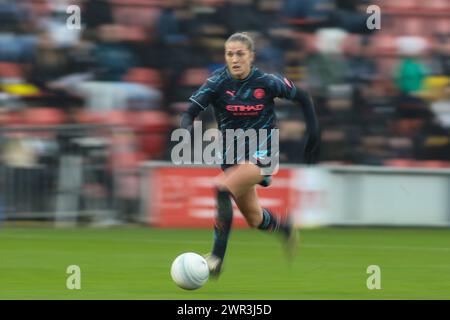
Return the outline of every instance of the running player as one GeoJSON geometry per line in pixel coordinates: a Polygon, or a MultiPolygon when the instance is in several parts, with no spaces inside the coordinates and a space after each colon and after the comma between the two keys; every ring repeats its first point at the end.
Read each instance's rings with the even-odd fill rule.
{"type": "Polygon", "coordinates": [[[225,138],[227,129],[243,129],[244,131],[265,129],[271,132],[275,128],[274,98],[278,97],[291,100],[299,104],[302,108],[307,126],[307,142],[303,151],[305,163],[313,163],[317,160],[320,140],[319,127],[312,101],[307,93],[296,86],[287,78],[265,73],[253,66],[254,56],[254,43],[251,37],[245,33],[235,33],[225,41],[225,55],[226,65],[215,72],[190,98],[191,105],[181,118],[181,127],[192,131],[194,119],[211,104],[213,108],[218,127],[223,134],[222,170],[224,171],[215,181],[217,201],[217,212],[214,228],[214,241],[212,252],[206,258],[212,276],[218,276],[221,272],[233,218],[231,197],[232,197],[250,227],[281,234],[291,254],[294,253],[298,235],[290,219],[283,221],[267,209],[260,206],[256,191],[256,185],[269,186],[271,181],[271,175],[266,165],[260,160],[268,156],[273,158],[277,156],[276,151],[272,155],[270,133],[264,136],[265,141],[259,140],[258,149],[255,153],[248,151],[249,144],[245,138],[246,153],[232,152],[230,157],[230,148],[236,148],[236,135],[231,140],[225,138]]]}

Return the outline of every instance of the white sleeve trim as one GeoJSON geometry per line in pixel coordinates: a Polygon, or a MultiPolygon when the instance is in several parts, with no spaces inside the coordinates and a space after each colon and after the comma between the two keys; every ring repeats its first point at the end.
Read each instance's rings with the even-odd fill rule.
{"type": "Polygon", "coordinates": [[[203,106],[197,101],[191,97],[191,98],[188,99],[194,102],[198,105],[204,110],[207,108],[203,106]]]}

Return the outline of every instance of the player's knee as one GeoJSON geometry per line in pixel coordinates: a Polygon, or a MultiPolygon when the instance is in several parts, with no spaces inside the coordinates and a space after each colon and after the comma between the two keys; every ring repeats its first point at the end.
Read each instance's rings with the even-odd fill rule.
{"type": "Polygon", "coordinates": [[[225,182],[219,181],[215,181],[214,183],[214,187],[218,195],[225,194],[232,197],[233,198],[235,198],[235,193],[225,182]]]}
{"type": "Polygon", "coordinates": [[[258,228],[261,223],[261,216],[256,212],[254,213],[247,214],[245,215],[248,226],[252,228],[258,228]]]}
{"type": "Polygon", "coordinates": [[[228,191],[229,193],[229,189],[228,187],[223,179],[216,178],[213,182],[214,188],[218,191],[228,191]]]}
{"type": "Polygon", "coordinates": [[[255,219],[249,219],[251,220],[247,220],[247,222],[250,228],[255,229],[259,227],[260,223],[260,221],[255,219]]]}

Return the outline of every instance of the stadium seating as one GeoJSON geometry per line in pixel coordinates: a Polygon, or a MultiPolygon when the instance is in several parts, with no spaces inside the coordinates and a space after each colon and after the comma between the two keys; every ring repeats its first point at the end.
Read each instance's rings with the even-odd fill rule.
{"type": "Polygon", "coordinates": [[[170,126],[170,119],[164,112],[158,111],[142,111],[140,112],[136,112],[132,114],[133,122],[132,126],[137,136],[137,142],[140,149],[146,159],[154,158],[160,155],[165,151],[166,143],[168,139],[168,134],[170,126]]]}
{"type": "Polygon", "coordinates": [[[30,6],[33,13],[35,15],[38,17],[41,16],[41,17],[46,15],[50,13],[51,9],[50,4],[47,0],[31,0],[30,2],[30,6]]]}
{"type": "Polygon", "coordinates": [[[22,79],[24,76],[23,70],[21,65],[16,63],[2,62],[0,60],[0,79],[3,78],[22,79]]]}
{"type": "Polygon", "coordinates": [[[157,69],[147,68],[131,68],[124,77],[124,81],[139,83],[154,88],[161,89],[163,85],[162,79],[160,73],[157,69]]]}
{"type": "Polygon", "coordinates": [[[155,7],[162,6],[165,2],[165,0],[108,0],[111,4],[115,5],[130,6],[138,6],[151,7],[155,7]]]}
{"type": "Polygon", "coordinates": [[[384,165],[388,166],[397,167],[407,168],[416,167],[417,165],[417,161],[409,159],[391,159],[384,161],[384,165]]]}
{"type": "Polygon", "coordinates": [[[38,108],[28,108],[23,111],[23,115],[24,121],[27,125],[36,126],[59,125],[65,123],[65,119],[66,119],[65,115],[63,111],[59,109],[46,107],[40,107],[38,108]]]}
{"type": "Polygon", "coordinates": [[[182,77],[180,81],[180,85],[184,86],[195,87],[202,85],[207,77],[209,76],[209,71],[205,68],[191,68],[186,70],[182,77]]]}
{"type": "MultiPolygon", "coordinates": [[[[214,62],[206,60],[204,66],[197,62],[181,68],[177,79],[168,79],[163,77],[162,65],[156,63],[159,51],[148,60],[145,53],[159,47],[155,41],[158,34],[156,30],[162,10],[168,6],[168,0],[105,0],[110,4],[113,18],[123,41],[133,50],[138,50],[143,61],[128,71],[122,79],[125,84],[96,83],[87,89],[86,108],[111,111],[104,112],[81,111],[76,118],[82,123],[102,123],[129,126],[138,133],[146,154],[154,154],[159,152],[160,135],[167,134],[170,123],[157,112],[141,112],[134,116],[129,111],[116,109],[131,109],[148,110],[165,106],[157,103],[160,95],[144,91],[149,88],[160,94],[165,93],[172,80],[177,80],[176,92],[159,100],[168,102],[186,101],[190,94],[202,84],[212,70],[207,68],[214,62]],[[148,138],[151,134],[156,136],[154,141],[148,138]],[[121,92],[132,93],[126,96],[121,92]],[[149,148],[155,147],[156,151],[149,148]]],[[[450,29],[450,0],[381,0],[374,2],[382,8],[382,29],[367,36],[369,49],[365,51],[369,58],[375,60],[378,69],[370,88],[378,85],[388,101],[383,105],[386,109],[399,111],[402,107],[392,100],[398,93],[393,77],[399,63],[403,57],[398,48],[398,37],[413,35],[428,43],[422,52],[431,60],[436,42],[436,33],[448,33],[450,29]]],[[[310,54],[317,52],[317,34],[311,33],[309,27],[323,21],[325,16],[317,11],[298,16],[283,12],[284,0],[263,0],[255,2],[255,16],[273,15],[274,26],[284,19],[291,28],[276,28],[256,31],[266,33],[274,39],[285,38],[299,46],[282,45],[284,69],[280,71],[302,87],[308,88],[308,67],[305,62],[310,54]],[[297,49],[301,46],[305,50],[300,55],[297,49]]],[[[192,21],[187,12],[189,5],[183,8],[179,17],[183,26],[193,27],[192,30],[180,30],[188,45],[194,44],[192,34],[201,35],[194,40],[206,48],[223,50],[223,38],[229,33],[228,26],[221,21],[203,21],[196,18],[196,9],[213,8],[208,12],[213,12],[218,7],[231,4],[224,0],[202,0],[192,2],[192,21]],[[208,29],[212,24],[215,29],[208,29]]],[[[333,98],[330,104],[317,102],[318,110],[327,109],[321,116],[322,123],[329,117],[336,121],[326,129],[324,142],[327,158],[336,157],[340,159],[344,158],[343,148],[349,133],[336,123],[359,123],[359,115],[354,114],[355,109],[351,97],[333,98]]],[[[391,132],[386,126],[383,132],[375,132],[392,138],[401,145],[407,145],[413,135],[421,132],[421,125],[417,119],[399,119],[391,132]]],[[[444,85],[438,88],[427,81],[425,88],[426,93],[421,92],[420,97],[428,102],[439,102],[428,107],[442,120],[450,119],[446,105],[447,93],[444,85]]],[[[8,93],[27,97],[33,88],[23,86],[24,72],[23,65],[0,61],[0,80],[23,80],[13,91],[2,90],[8,93]]],[[[56,111],[49,111],[44,107],[24,112],[23,119],[26,123],[40,125],[64,123],[64,117],[56,111]],[[39,109],[39,114],[28,116],[39,109]]],[[[52,6],[48,0],[30,0],[28,6],[31,10],[32,25],[40,17],[49,16],[52,6]]],[[[344,58],[355,53],[363,36],[349,32],[344,38],[344,58]]],[[[363,120],[370,119],[369,128],[380,127],[371,116],[378,112],[372,107],[377,104],[368,100],[363,120]]],[[[8,115],[8,123],[20,123],[22,115],[8,115]]],[[[315,3],[328,4],[333,2],[324,0],[315,3]]],[[[387,118],[393,115],[389,113],[378,115],[387,118]]],[[[374,133],[366,133],[369,140],[374,133]]],[[[188,2],[179,1],[181,6],[188,2]]],[[[50,102],[37,105],[50,105],[50,102]]],[[[406,152],[410,147],[400,150],[406,152]]],[[[293,6],[299,2],[292,1],[293,6]]],[[[365,141],[363,133],[361,141],[365,141]]]]}

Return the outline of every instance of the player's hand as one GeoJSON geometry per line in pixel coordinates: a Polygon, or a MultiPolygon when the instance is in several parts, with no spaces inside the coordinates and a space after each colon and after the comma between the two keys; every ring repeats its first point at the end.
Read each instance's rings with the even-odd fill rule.
{"type": "Polygon", "coordinates": [[[190,114],[186,113],[183,113],[181,118],[180,125],[181,128],[188,130],[191,135],[192,135],[194,127],[193,128],[194,123],[194,119],[193,118],[190,114]]]}
{"type": "Polygon", "coordinates": [[[193,135],[193,131],[194,129],[193,125],[190,125],[188,126],[184,129],[188,130],[188,131],[191,135],[192,136],[193,135]]]}
{"type": "Polygon", "coordinates": [[[319,159],[320,151],[320,134],[318,133],[308,133],[304,149],[304,162],[307,164],[312,164],[316,163],[319,159]]]}

